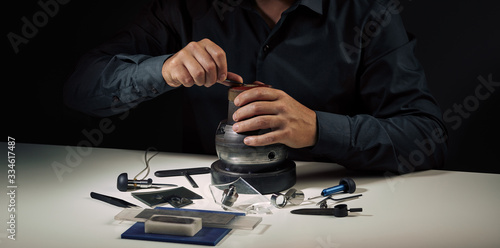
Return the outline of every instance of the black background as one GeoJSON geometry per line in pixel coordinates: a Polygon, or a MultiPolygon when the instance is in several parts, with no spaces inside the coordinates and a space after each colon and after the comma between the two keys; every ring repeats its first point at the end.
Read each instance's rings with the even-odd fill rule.
{"type": "MultiPolygon", "coordinates": [[[[72,71],[78,58],[87,50],[103,42],[129,23],[143,6],[151,0],[92,0],[82,1],[74,0],[61,5],[53,17],[47,17],[48,22],[37,29],[36,35],[28,40],[27,44],[19,44],[19,52],[15,53],[7,37],[9,33],[21,34],[23,16],[31,20],[42,8],[34,1],[9,1],[4,3],[2,51],[2,71],[4,99],[3,109],[4,135],[16,138],[16,142],[64,145],[85,145],[90,143],[95,146],[131,149],[144,149],[151,147],[166,151],[183,152],[182,135],[190,134],[177,119],[182,112],[180,105],[182,91],[176,91],[140,105],[125,115],[105,119],[111,123],[112,130],[98,129],[102,119],[88,117],[67,109],[62,102],[62,85],[72,71]],[[89,137],[84,135],[85,131],[94,135],[89,137]]],[[[404,8],[401,13],[407,30],[417,36],[418,42],[416,54],[425,68],[430,88],[444,112],[453,109],[455,104],[472,104],[476,87],[480,86],[479,75],[487,79],[491,75],[494,82],[500,82],[500,9],[496,1],[436,1],[400,0],[404,8]]],[[[446,122],[449,133],[449,154],[445,169],[454,170],[500,173],[500,119],[500,87],[496,87],[494,92],[484,100],[480,100],[466,118],[462,116],[461,123],[450,120],[446,122]]],[[[461,115],[453,114],[455,118],[461,115]]]]}

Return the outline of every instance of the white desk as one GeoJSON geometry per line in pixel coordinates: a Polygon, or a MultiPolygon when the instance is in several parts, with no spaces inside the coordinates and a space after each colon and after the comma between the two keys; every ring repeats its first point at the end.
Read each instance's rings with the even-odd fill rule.
{"type": "MultiPolygon", "coordinates": [[[[323,248],[336,247],[500,247],[500,175],[439,171],[427,171],[393,177],[363,175],[347,171],[335,164],[303,162],[297,162],[298,181],[294,187],[304,191],[307,197],[315,196],[324,187],[336,185],[341,177],[350,176],[356,181],[361,198],[347,202],[349,207],[363,207],[362,213],[343,218],[297,215],[290,214],[291,209],[315,206],[307,205],[273,210],[273,215],[264,215],[261,224],[252,231],[234,230],[219,243],[218,247],[319,247],[323,248]]],[[[91,191],[121,198],[141,206],[146,207],[126,192],[119,192],[116,188],[116,177],[123,172],[127,172],[131,178],[144,167],[144,151],[121,150],[40,145],[17,144],[15,149],[16,157],[16,241],[9,240],[7,231],[9,218],[8,206],[7,167],[3,165],[1,182],[3,190],[0,205],[0,214],[4,229],[0,229],[0,247],[196,247],[181,244],[120,239],[120,235],[131,226],[131,222],[119,222],[112,219],[122,209],[90,198],[91,191]],[[52,166],[58,163],[68,166],[67,171],[59,180],[52,166]]],[[[160,153],[151,162],[151,176],[155,182],[179,184],[204,196],[205,200],[197,200],[189,208],[221,210],[213,202],[209,189],[210,178],[209,174],[193,176],[201,188],[193,189],[184,177],[155,178],[153,174],[155,170],[209,166],[216,160],[215,156],[160,153]]],[[[5,152],[7,148],[7,143],[0,143],[5,152]]]]}

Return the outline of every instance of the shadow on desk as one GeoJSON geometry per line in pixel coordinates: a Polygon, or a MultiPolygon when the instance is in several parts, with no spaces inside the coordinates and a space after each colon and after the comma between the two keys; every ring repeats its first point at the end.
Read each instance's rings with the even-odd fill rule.
{"type": "Polygon", "coordinates": [[[410,178],[436,176],[440,176],[450,172],[446,171],[438,170],[417,171],[412,173],[400,175],[388,172],[380,172],[358,171],[349,170],[342,166],[337,164],[331,163],[305,162],[297,162],[297,183],[306,184],[322,181],[332,181],[332,183],[337,183],[341,178],[348,177],[355,179],[362,179],[366,183],[370,183],[382,180],[386,180],[389,178],[394,178],[401,177],[410,178]]]}

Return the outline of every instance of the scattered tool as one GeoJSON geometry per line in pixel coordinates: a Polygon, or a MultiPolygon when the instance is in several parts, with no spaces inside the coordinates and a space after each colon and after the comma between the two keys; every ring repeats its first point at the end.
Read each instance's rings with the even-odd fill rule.
{"type": "Polygon", "coordinates": [[[157,171],[155,172],[155,176],[160,177],[181,176],[185,176],[191,184],[193,188],[199,188],[199,187],[191,176],[191,175],[202,174],[210,173],[211,169],[208,167],[200,167],[198,168],[185,169],[165,170],[157,171]]]}
{"type": "Polygon", "coordinates": [[[99,194],[100,193],[91,192],[90,194],[91,198],[103,201],[107,203],[111,204],[115,206],[126,208],[135,207],[140,207],[136,205],[121,199],[105,195],[99,194]]]}
{"type": "Polygon", "coordinates": [[[316,199],[317,198],[324,197],[340,192],[351,193],[355,192],[356,188],[356,185],[353,179],[349,178],[344,178],[340,179],[339,185],[324,189],[321,193],[321,196],[311,197],[313,198],[308,198],[308,200],[316,199]]]}
{"type": "Polygon", "coordinates": [[[173,184],[161,184],[153,183],[151,178],[150,178],[146,180],[130,180],[128,179],[128,175],[127,173],[123,173],[118,176],[117,181],[117,189],[123,192],[127,191],[129,189],[143,189],[155,187],[177,187],[177,185],[173,184]]]}
{"type": "Polygon", "coordinates": [[[285,194],[278,193],[274,193],[271,197],[271,204],[277,208],[282,208],[286,206],[288,204],[295,205],[299,205],[303,202],[304,198],[304,193],[301,191],[294,188],[290,188],[285,194]]]}
{"type": "Polygon", "coordinates": [[[292,210],[291,213],[293,214],[314,215],[332,215],[336,217],[344,217],[348,215],[348,212],[362,212],[362,208],[354,208],[348,209],[346,204],[339,204],[332,208],[308,208],[292,210]]]}
{"type": "Polygon", "coordinates": [[[320,205],[320,208],[327,208],[327,200],[331,200],[339,202],[341,201],[345,201],[350,199],[357,198],[362,196],[362,194],[358,194],[356,195],[340,198],[333,198],[331,195],[322,200],[315,205],[320,205]]]}
{"type": "Polygon", "coordinates": [[[145,204],[151,207],[168,203],[176,208],[180,208],[189,205],[193,203],[192,199],[203,199],[203,197],[188,189],[184,187],[178,187],[178,188],[146,192],[133,192],[131,195],[145,204]]]}
{"type": "MultiPolygon", "coordinates": [[[[221,202],[223,206],[231,207],[237,199],[239,195],[238,194],[235,186],[234,185],[230,185],[229,188],[224,190],[223,193],[221,202]]],[[[225,210],[227,209],[223,207],[225,210]]]]}
{"type": "Polygon", "coordinates": [[[242,82],[237,81],[233,80],[227,79],[221,82],[218,82],[221,84],[225,86],[231,87],[240,86],[246,85],[242,82]]]}

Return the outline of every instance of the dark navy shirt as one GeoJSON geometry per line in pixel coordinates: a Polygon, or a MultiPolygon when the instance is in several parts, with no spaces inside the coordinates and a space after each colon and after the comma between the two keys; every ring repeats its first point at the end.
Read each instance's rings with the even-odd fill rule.
{"type": "MultiPolygon", "coordinates": [[[[403,8],[397,0],[299,0],[283,13],[275,27],[270,28],[256,9],[254,1],[234,0],[156,0],[132,26],[108,42],[90,52],[82,58],[78,67],[66,85],[65,92],[66,103],[73,108],[91,115],[108,116],[123,112],[142,102],[176,89],[166,85],[161,73],[163,62],[190,42],[208,38],[220,46],[226,52],[229,71],[240,74],[246,83],[258,80],[284,91],[298,101],[317,113],[318,138],[316,146],[289,151],[292,158],[335,162],[352,169],[375,170],[405,173],[418,169],[438,168],[442,165],[446,150],[446,134],[439,107],[427,88],[424,72],[414,55],[415,39],[406,32],[399,15],[403,8]]],[[[218,123],[227,117],[227,87],[217,84],[212,87],[197,87],[185,88],[185,102],[194,115],[194,127],[205,152],[215,154],[214,135],[218,123]]]]}

